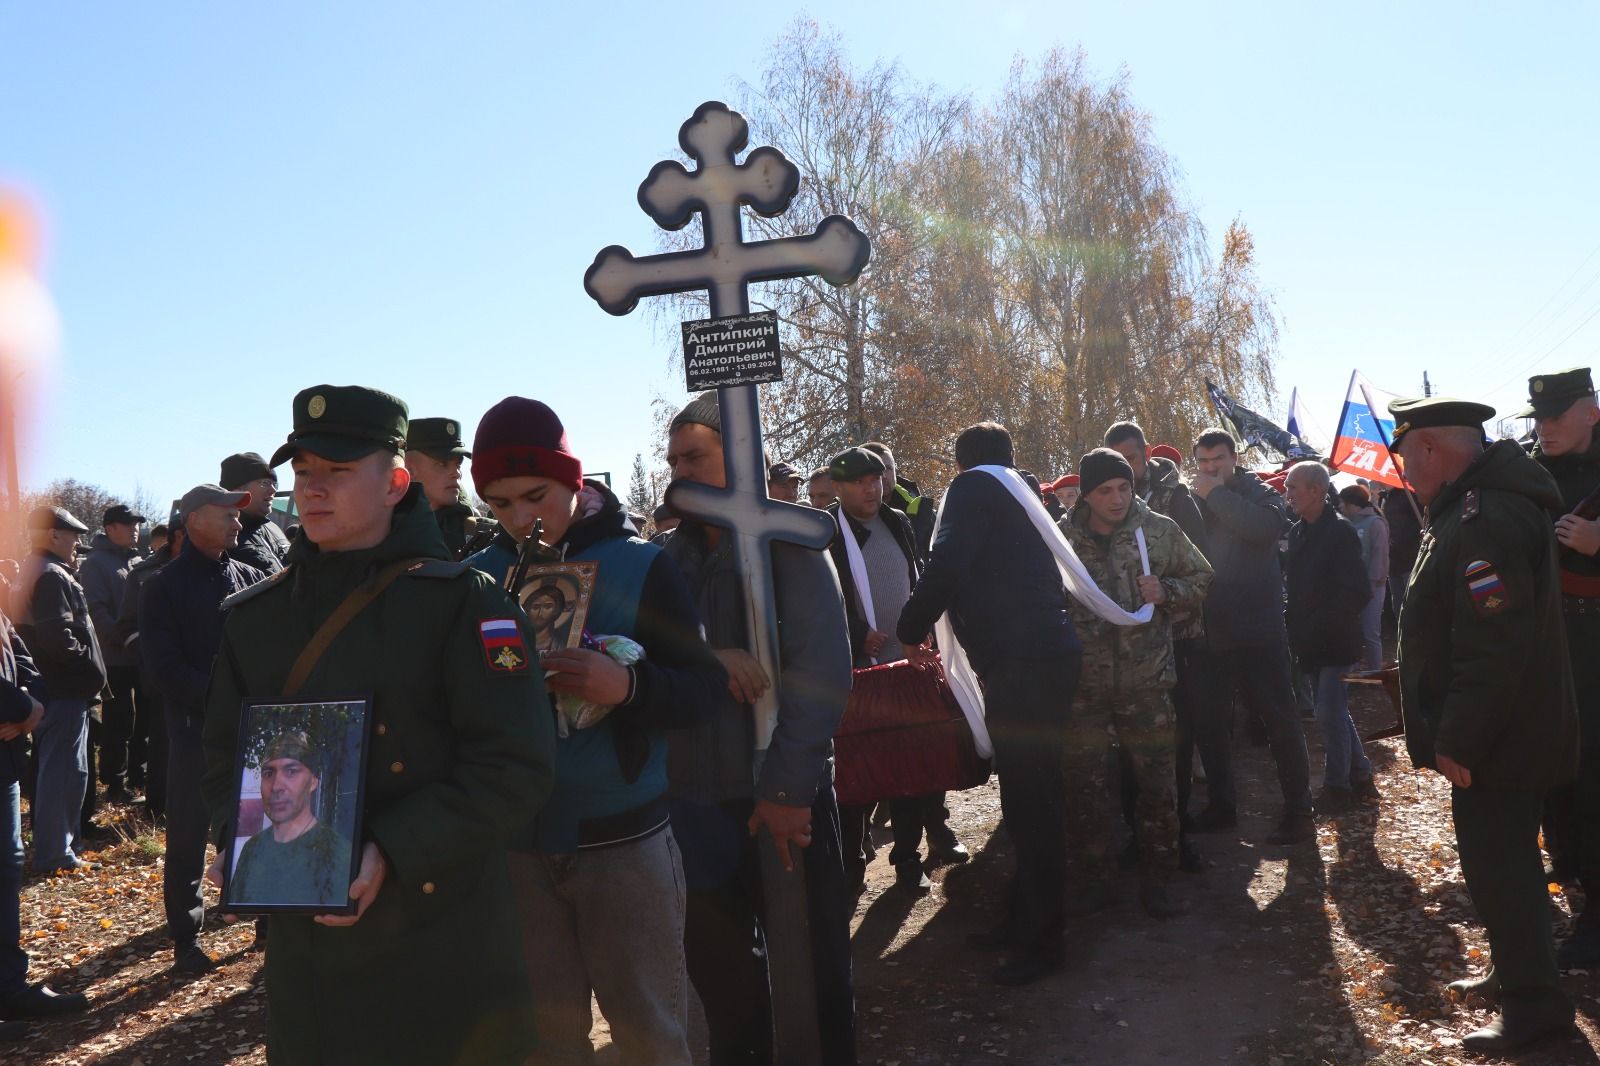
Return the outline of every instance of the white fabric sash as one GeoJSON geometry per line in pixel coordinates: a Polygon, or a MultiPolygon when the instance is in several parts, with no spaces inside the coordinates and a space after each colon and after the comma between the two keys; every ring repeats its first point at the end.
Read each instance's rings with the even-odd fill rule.
{"type": "Polygon", "coordinates": [[[856,588],[859,603],[869,628],[875,631],[879,629],[875,619],[875,610],[863,556],[858,542],[841,504],[837,518],[846,554],[850,572],[856,588]]]}
{"type": "MultiPolygon", "coordinates": [[[[1100,617],[1115,624],[1129,626],[1147,623],[1153,616],[1154,606],[1147,604],[1130,614],[1098,588],[1071,546],[1046,510],[1038,493],[1033,492],[1017,471],[1008,467],[986,465],[972,468],[992,476],[1006,488],[1028,516],[1054,557],[1067,592],[1100,617]]],[[[957,638],[947,612],[936,621],[935,629],[947,679],[971,727],[978,756],[987,758],[993,755],[993,745],[985,724],[982,688],[965,651],[957,638]]],[[[935,535],[947,512],[942,509],[935,522],[935,535]]]]}

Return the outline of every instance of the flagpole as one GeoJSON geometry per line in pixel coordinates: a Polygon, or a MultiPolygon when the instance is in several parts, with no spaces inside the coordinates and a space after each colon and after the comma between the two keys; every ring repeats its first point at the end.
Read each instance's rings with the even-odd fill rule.
{"type": "Polygon", "coordinates": [[[1419,528],[1423,525],[1423,516],[1414,493],[1404,473],[1402,465],[1396,458],[1392,450],[1388,434],[1382,425],[1382,421],[1378,416],[1376,405],[1368,385],[1362,381],[1360,388],[1373,417],[1375,428],[1391,464],[1395,469],[1402,483],[1402,488],[1418,522],[1419,528]]]}

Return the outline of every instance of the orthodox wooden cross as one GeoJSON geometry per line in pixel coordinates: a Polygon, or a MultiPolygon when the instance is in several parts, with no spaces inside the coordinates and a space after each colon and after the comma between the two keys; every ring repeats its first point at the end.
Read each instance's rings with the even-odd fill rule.
{"type": "MultiPolygon", "coordinates": [[[[602,249],[585,276],[585,289],[608,314],[627,315],[642,297],[708,289],[712,318],[749,314],[748,287],[752,282],[818,275],[833,286],[853,282],[868,261],[871,244],[851,220],[837,215],[825,218],[811,235],[750,242],[743,241],[741,205],[769,218],[785,211],[799,189],[799,170],[774,147],[758,147],[739,163],[735,157],[749,142],[746,119],[720,102],[706,102],[679,130],[679,145],[698,165],[692,172],[670,159],[656,164],[638,190],[638,204],[663,229],[678,230],[700,213],[704,234],[703,248],[636,258],[619,245],[602,249]]],[[[756,385],[718,389],[727,488],[678,481],[668,490],[667,501],[679,514],[730,530],[734,565],[744,584],[749,648],[775,683],[755,706],[757,775],[777,722],[780,679],[770,545],[780,540],[821,551],[837,528],[825,512],[769,499],[756,385]]],[[[777,1051],[782,1062],[820,1063],[809,929],[801,864],[787,874],[779,863],[769,834],[763,834],[763,885],[777,1051]]]]}

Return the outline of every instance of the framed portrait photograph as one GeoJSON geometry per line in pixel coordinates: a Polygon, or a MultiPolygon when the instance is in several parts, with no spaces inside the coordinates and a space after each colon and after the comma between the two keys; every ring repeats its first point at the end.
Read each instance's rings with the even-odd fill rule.
{"type": "Polygon", "coordinates": [[[343,915],[356,912],[348,890],[359,869],[362,811],[372,703],[366,696],[283,700],[246,700],[243,705],[236,758],[237,804],[233,835],[226,858],[222,910],[238,914],[284,912],[343,915]]]}
{"type": "Polygon", "coordinates": [[[515,596],[532,624],[536,654],[579,647],[593,595],[598,562],[586,561],[541,563],[529,566],[515,596]]]}

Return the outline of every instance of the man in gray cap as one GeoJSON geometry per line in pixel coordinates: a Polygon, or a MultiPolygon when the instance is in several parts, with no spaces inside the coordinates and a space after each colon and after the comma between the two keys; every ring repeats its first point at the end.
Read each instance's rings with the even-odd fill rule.
{"type": "Polygon", "coordinates": [[[202,737],[207,769],[202,781],[215,843],[228,846],[239,797],[234,769],[243,699],[371,693],[374,719],[362,810],[359,871],[347,889],[355,914],[273,914],[269,941],[267,1040],[276,1062],[521,1062],[535,1050],[532,1011],[504,848],[537,814],[553,783],[554,723],[540,673],[531,663],[532,634],[526,617],[489,576],[449,558],[437,524],[400,458],[408,430],[407,407],[395,396],[365,387],[322,385],[303,390],[293,400],[293,430],[271,463],[293,462],[295,502],[303,525],[284,572],[233,596],[207,697],[202,737]],[[350,1025],[350,1018],[384,1017],[380,1026],[350,1025]]]}
{"type": "Polygon", "coordinates": [[[81,815],[88,786],[88,706],[106,684],[106,671],[84,591],[76,578],[78,538],[88,527],[59,506],[35,508],[28,520],[33,551],[24,567],[19,596],[14,599],[15,618],[23,639],[33,653],[48,695],[45,717],[36,732],[37,770],[33,812],[34,870],[41,874],[94,866],[81,857],[82,839],[81,815]]]}
{"type": "Polygon", "coordinates": [[[1576,368],[1529,378],[1529,404],[1517,416],[1533,419],[1537,437],[1531,455],[1554,479],[1561,495],[1561,516],[1555,520],[1563,618],[1579,716],[1580,764],[1577,783],[1552,792],[1546,802],[1546,843],[1558,868],[1573,864],[1584,887],[1585,906],[1569,938],[1558,947],[1557,962],[1562,969],[1600,967],[1600,658],[1592,650],[1600,646],[1600,521],[1600,500],[1589,499],[1600,487],[1600,409],[1589,368],[1576,368]]]}
{"type": "Polygon", "coordinates": [[[246,452],[231,455],[222,461],[218,486],[227,492],[244,492],[249,501],[240,511],[238,516],[243,525],[237,544],[227,552],[231,557],[268,575],[279,572],[290,544],[284,533],[270,517],[277,486],[277,477],[274,469],[258,453],[246,452]]]}
{"type": "Polygon", "coordinates": [[[200,485],[185,494],[178,505],[178,516],[186,533],[184,546],[175,559],[147,579],[139,602],[140,650],[161,695],[167,738],[167,840],[163,892],[169,930],[174,943],[174,972],[191,975],[207,972],[215,965],[197,943],[204,913],[201,881],[205,868],[208,816],[200,785],[204,767],[201,733],[208,679],[221,640],[225,615],[218,609],[223,600],[262,579],[266,575],[226,554],[240,541],[242,510],[253,502],[248,492],[229,492],[216,485],[200,485]]]}
{"type": "Polygon", "coordinates": [[[463,550],[475,531],[477,515],[461,486],[463,461],[472,455],[462,440],[460,423],[452,418],[409,419],[405,450],[405,464],[413,479],[420,484],[446,543],[454,558],[461,558],[463,550]]]}

